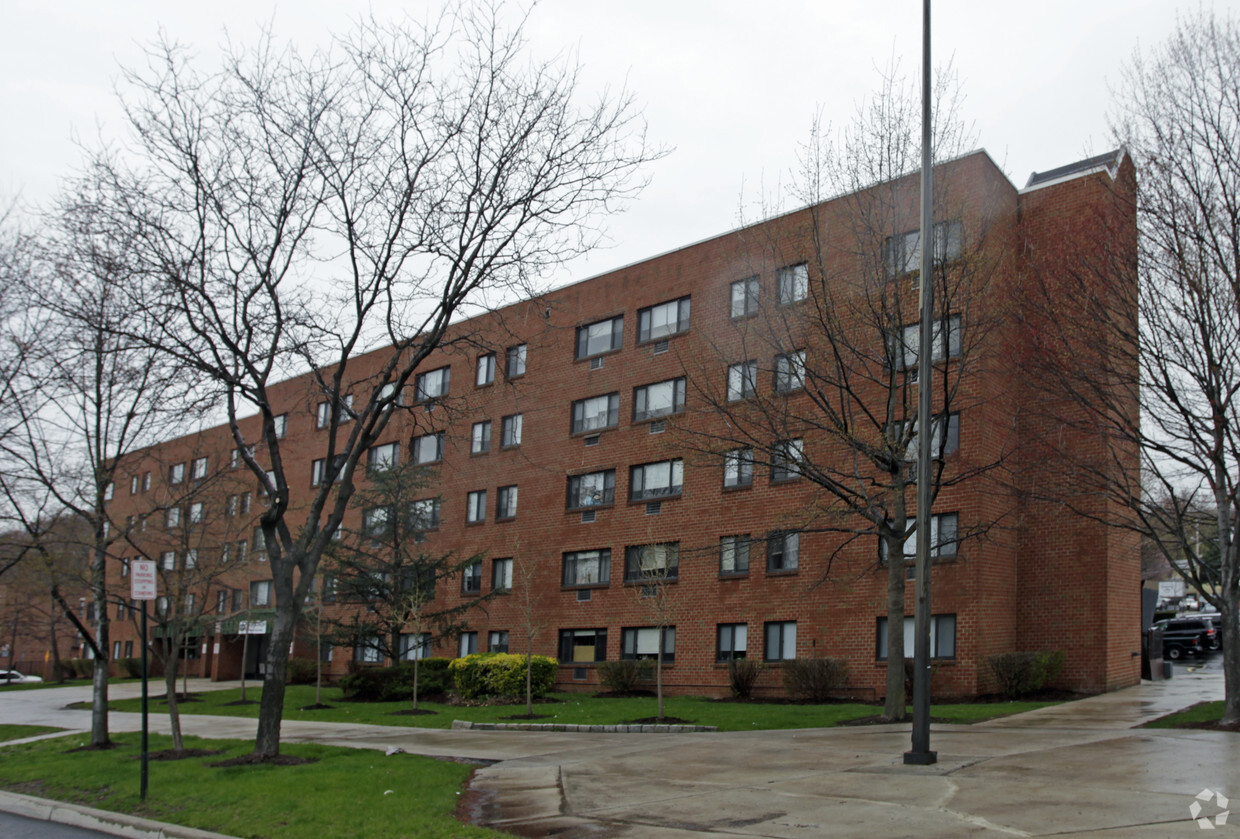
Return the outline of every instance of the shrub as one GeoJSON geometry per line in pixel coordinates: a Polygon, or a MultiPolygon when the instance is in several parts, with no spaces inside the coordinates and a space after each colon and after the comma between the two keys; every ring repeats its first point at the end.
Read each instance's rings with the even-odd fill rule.
{"type": "Polygon", "coordinates": [[[736,698],[746,700],[750,699],[757,680],[762,670],[762,663],[756,659],[744,658],[730,660],[728,671],[731,693],[736,698]]]}
{"type": "Polygon", "coordinates": [[[287,663],[286,678],[286,684],[303,685],[315,684],[317,677],[317,666],[315,660],[303,658],[290,658],[287,663]]]}
{"type": "Polygon", "coordinates": [[[142,664],[140,658],[129,657],[120,659],[119,663],[123,671],[128,678],[141,678],[142,674],[142,664]]]}
{"type": "MultiPolygon", "coordinates": [[[[414,676],[414,662],[405,661],[391,667],[358,669],[341,678],[339,683],[345,698],[358,701],[394,701],[411,699],[414,676]]],[[[451,660],[444,658],[427,658],[418,662],[418,694],[420,699],[446,693],[450,684],[448,666],[451,660]]]]}
{"type": "MultiPolygon", "coordinates": [[[[526,656],[508,653],[475,653],[450,661],[449,668],[456,689],[461,698],[472,699],[487,696],[521,697],[525,695],[526,677],[526,656]]],[[[543,656],[531,656],[531,690],[534,696],[542,696],[553,687],[558,667],[557,660],[543,656]]]]}
{"type": "Polygon", "coordinates": [[[831,693],[845,685],[848,675],[848,665],[843,659],[833,658],[813,658],[785,660],[782,665],[783,683],[790,697],[815,702],[822,702],[831,698],[831,693]]]}
{"type": "Polygon", "coordinates": [[[1016,698],[1037,691],[1056,678],[1062,669],[1065,655],[1063,651],[1043,651],[1041,652],[1014,652],[988,656],[986,662],[998,685],[1000,692],[1008,698],[1016,698]]]}
{"type": "Polygon", "coordinates": [[[78,659],[62,659],[61,664],[66,674],[70,677],[76,679],[90,678],[93,673],[93,660],[80,658],[78,659]]]}
{"type": "Polygon", "coordinates": [[[595,667],[601,684],[607,692],[618,693],[630,693],[636,690],[639,682],[648,681],[653,677],[653,662],[649,660],[619,660],[599,662],[595,667]]]}

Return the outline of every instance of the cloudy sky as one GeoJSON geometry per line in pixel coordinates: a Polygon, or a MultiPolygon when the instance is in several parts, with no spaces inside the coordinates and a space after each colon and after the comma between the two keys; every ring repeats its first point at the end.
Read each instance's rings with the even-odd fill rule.
{"type": "MultiPolygon", "coordinates": [[[[797,146],[819,108],[828,123],[843,124],[877,81],[878,70],[895,58],[909,75],[919,72],[921,4],[918,0],[769,0],[630,0],[605,3],[586,0],[543,0],[533,11],[528,28],[534,52],[542,56],[576,53],[588,91],[626,83],[643,105],[651,140],[673,152],[650,167],[651,185],[627,211],[607,222],[612,246],[567,269],[558,282],[576,280],[728,230],[736,225],[742,198],[787,181],[797,146]]],[[[309,49],[370,8],[379,18],[424,14],[427,2],[378,0],[216,0],[210,3],[160,3],[137,0],[4,0],[0,44],[0,195],[19,193],[28,204],[44,202],[80,157],[74,139],[89,143],[120,131],[113,90],[119,66],[134,64],[161,27],[174,39],[193,43],[208,60],[225,35],[249,40],[260,23],[274,21],[275,31],[309,49]]],[[[1107,150],[1111,145],[1106,116],[1123,65],[1138,47],[1159,44],[1174,27],[1178,9],[1193,12],[1196,0],[1042,0],[1032,3],[985,0],[939,0],[934,9],[935,62],[951,58],[963,84],[967,118],[974,122],[982,144],[1018,187],[1031,174],[1107,150]]],[[[1205,7],[1240,12],[1240,0],[1205,0],[1205,7]]]]}

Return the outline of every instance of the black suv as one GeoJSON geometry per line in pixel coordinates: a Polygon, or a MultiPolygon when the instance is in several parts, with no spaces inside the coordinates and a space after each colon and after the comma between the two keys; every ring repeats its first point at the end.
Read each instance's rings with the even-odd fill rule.
{"type": "Polygon", "coordinates": [[[1163,647],[1164,657],[1170,659],[1179,659],[1185,654],[1198,654],[1211,648],[1218,636],[1218,631],[1211,620],[1193,617],[1191,618],[1173,618],[1156,622],[1154,626],[1163,630],[1163,647]]]}

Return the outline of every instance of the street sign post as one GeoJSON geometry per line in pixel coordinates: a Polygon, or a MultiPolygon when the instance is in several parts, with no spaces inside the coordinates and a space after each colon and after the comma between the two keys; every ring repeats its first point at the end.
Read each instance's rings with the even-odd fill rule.
{"type": "Polygon", "coordinates": [[[134,560],[130,562],[131,598],[141,603],[141,664],[142,678],[141,705],[141,757],[140,780],[140,799],[144,802],[147,796],[149,771],[148,683],[147,601],[155,600],[157,595],[157,578],[155,562],[150,560],[134,560]]]}

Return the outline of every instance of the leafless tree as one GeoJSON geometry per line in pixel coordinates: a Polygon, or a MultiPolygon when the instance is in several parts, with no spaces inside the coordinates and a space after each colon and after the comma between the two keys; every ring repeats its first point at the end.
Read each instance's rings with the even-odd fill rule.
{"type": "Polygon", "coordinates": [[[530,60],[519,24],[505,29],[498,9],[471,6],[426,25],[362,23],[329,50],[303,54],[265,37],[253,48],[231,48],[219,70],[199,71],[178,44],[155,45],[147,67],[126,73],[122,95],[131,129],[127,143],[95,160],[114,186],[105,204],[115,223],[142,238],[147,275],[130,302],[163,324],[149,341],[223,394],[228,422],[247,466],[266,488],[269,504],[261,520],[273,573],[276,607],[254,759],[277,756],[289,642],[321,556],[349,506],[362,456],[384,431],[428,354],[453,342],[452,321],[529,287],[547,270],[591,247],[596,238],[591,221],[640,189],[639,169],[651,157],[633,101],[624,91],[582,106],[574,66],[530,60]],[[272,385],[305,369],[315,382],[306,402],[331,405],[324,433],[330,475],[292,519],[286,448],[275,433],[274,418],[290,408],[273,400],[272,385]],[[264,447],[252,455],[240,418],[249,411],[260,414],[264,447]]]}
{"type": "Polygon", "coordinates": [[[1088,260],[1055,253],[1042,254],[1034,292],[1041,301],[1029,330],[1043,341],[1030,366],[1041,386],[1080,418],[1068,430],[1079,438],[1092,432],[1098,445],[1058,448],[1072,465],[1071,475],[1047,476],[1049,484],[1073,510],[1150,542],[1222,615],[1226,699],[1223,723],[1240,722],[1240,629],[1236,609],[1240,591],[1240,369],[1240,159],[1240,27],[1232,16],[1200,11],[1183,16],[1167,42],[1135,53],[1123,74],[1113,118],[1114,131],[1137,167],[1136,193],[1116,195],[1121,209],[1099,220],[1106,232],[1088,260]],[[1215,539],[1200,540],[1202,518],[1210,518],[1215,539]],[[1135,199],[1136,230],[1121,220],[1132,211],[1135,199]]]}
{"type": "MultiPolygon", "coordinates": [[[[760,298],[756,281],[733,284],[732,328],[717,339],[717,352],[702,360],[693,380],[706,406],[701,417],[689,415],[679,429],[686,445],[723,464],[727,483],[751,482],[756,467],[768,466],[772,480],[808,481],[818,492],[811,507],[770,534],[768,549],[795,534],[814,531],[835,534],[826,574],[838,556],[863,544],[877,545],[862,573],[887,574],[888,660],[884,717],[900,720],[905,714],[904,643],[906,541],[913,536],[916,503],[918,274],[920,247],[916,172],[920,167],[920,95],[896,69],[887,71],[880,88],[838,133],[814,121],[790,195],[803,208],[786,214],[778,204],[762,208],[770,223],[742,231],[741,247],[757,273],[776,267],[776,294],[760,298]]],[[[968,385],[980,374],[997,306],[986,299],[997,268],[990,234],[1001,211],[983,201],[966,207],[957,197],[958,171],[953,163],[973,142],[959,115],[961,100],[951,72],[939,72],[934,104],[935,188],[934,273],[936,307],[932,494],[992,470],[1002,457],[956,449],[960,413],[979,406],[968,385]]],[[[931,553],[946,555],[960,540],[986,531],[986,522],[944,522],[931,553]]]]}
{"type": "MultiPolygon", "coordinates": [[[[661,720],[665,717],[662,673],[669,632],[674,633],[678,612],[679,544],[650,544],[631,549],[633,564],[630,568],[630,556],[626,555],[626,583],[632,582],[638,600],[654,623],[656,649],[654,657],[657,706],[657,718],[661,720]]],[[[635,650],[634,654],[639,655],[641,650],[635,650]]]]}
{"type": "Polygon", "coordinates": [[[547,605],[545,601],[547,589],[537,584],[537,563],[522,553],[519,540],[514,546],[512,561],[514,589],[510,596],[514,605],[524,645],[526,661],[526,718],[533,718],[532,669],[533,643],[546,627],[547,605]]]}

